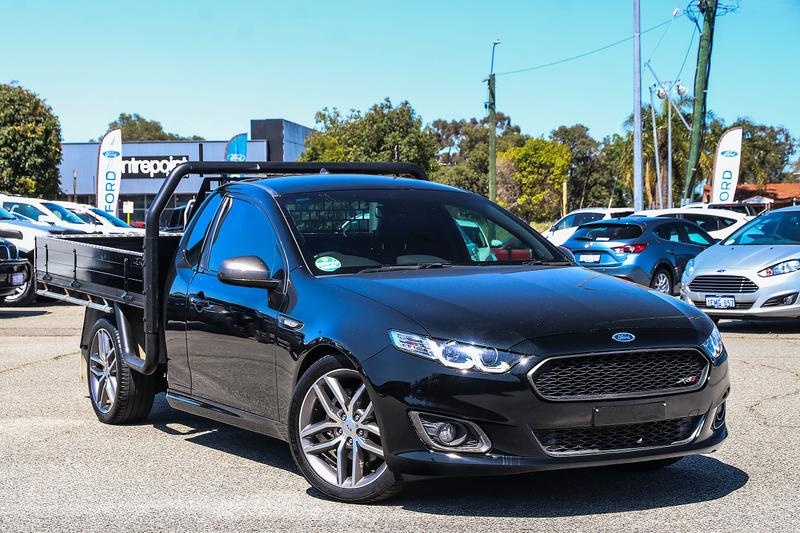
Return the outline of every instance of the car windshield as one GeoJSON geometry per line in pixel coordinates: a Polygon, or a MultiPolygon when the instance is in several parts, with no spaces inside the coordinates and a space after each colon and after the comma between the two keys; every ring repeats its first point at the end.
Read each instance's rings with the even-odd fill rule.
{"type": "Polygon", "coordinates": [[[530,229],[489,202],[474,195],[448,191],[423,191],[410,189],[386,190],[354,190],[289,194],[281,196],[278,200],[306,260],[316,275],[345,274],[384,268],[422,268],[445,265],[466,265],[475,266],[565,261],[564,256],[530,229]],[[483,243],[492,247],[482,253],[475,248],[483,243]]]}
{"type": "Polygon", "coordinates": [[[50,202],[43,202],[42,206],[43,205],[52,212],[58,218],[62,221],[69,223],[76,224],[84,224],[84,221],[61,205],[50,202]]]}
{"type": "Polygon", "coordinates": [[[120,219],[98,208],[91,208],[92,213],[93,213],[97,216],[106,220],[113,225],[117,227],[126,228],[131,228],[131,226],[120,219]]]}
{"type": "Polygon", "coordinates": [[[2,207],[0,207],[0,220],[16,220],[16,217],[10,212],[2,207]]]}
{"type": "Polygon", "coordinates": [[[724,245],[795,245],[800,244],[800,211],[793,210],[784,212],[776,211],[760,216],[741,228],[722,243],[724,245]]]}
{"type": "Polygon", "coordinates": [[[91,224],[95,224],[98,222],[88,213],[84,212],[73,209],[69,209],[72,213],[79,217],[84,223],[91,224]]]}
{"type": "Polygon", "coordinates": [[[576,240],[597,241],[616,241],[634,239],[642,235],[642,228],[636,225],[608,223],[610,224],[593,224],[585,226],[581,226],[575,233],[572,238],[576,240]]]}

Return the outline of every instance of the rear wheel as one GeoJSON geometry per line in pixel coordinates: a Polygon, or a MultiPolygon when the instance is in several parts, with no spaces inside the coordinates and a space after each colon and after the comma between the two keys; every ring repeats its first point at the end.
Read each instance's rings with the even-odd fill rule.
{"type": "Polygon", "coordinates": [[[147,376],[131,370],[120,356],[121,351],[118,330],[109,320],[102,318],[96,322],[91,335],[87,360],[87,376],[89,395],[95,414],[101,422],[109,424],[123,424],[137,421],[146,417],[150,412],[159,382],[158,374],[147,376]]]}
{"type": "Polygon", "coordinates": [[[656,270],[651,281],[651,287],[657,291],[666,294],[673,294],[673,285],[672,278],[668,270],[663,267],[656,268],[656,270]]]}
{"type": "Polygon", "coordinates": [[[30,263],[25,263],[27,281],[23,285],[16,287],[13,293],[5,297],[4,299],[0,297],[0,305],[11,307],[14,306],[25,306],[30,304],[34,301],[36,296],[35,291],[35,282],[32,278],[32,269],[30,263]]]}
{"type": "Polygon", "coordinates": [[[392,496],[401,490],[401,482],[388,468],[385,462],[380,429],[369,393],[362,377],[343,356],[329,355],[314,363],[301,378],[294,393],[289,414],[289,427],[290,447],[296,464],[308,481],[318,490],[330,497],[344,502],[363,503],[378,501],[392,496]]]}

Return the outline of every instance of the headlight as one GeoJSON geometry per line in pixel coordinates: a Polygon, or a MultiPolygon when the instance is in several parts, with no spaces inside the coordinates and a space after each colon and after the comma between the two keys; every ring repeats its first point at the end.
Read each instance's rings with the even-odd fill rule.
{"type": "Polygon", "coordinates": [[[682,280],[686,280],[694,274],[695,270],[695,258],[693,258],[688,261],[686,265],[682,276],[682,280]]]}
{"type": "Polygon", "coordinates": [[[767,277],[789,273],[800,270],[800,260],[796,259],[788,260],[766,268],[758,272],[758,275],[762,277],[767,277]]]}
{"type": "Polygon", "coordinates": [[[391,330],[389,334],[392,344],[398,349],[407,353],[434,360],[447,367],[465,370],[473,369],[489,373],[504,373],[513,367],[523,356],[491,348],[449,340],[441,340],[409,333],[391,330]]]}
{"type": "Polygon", "coordinates": [[[702,345],[703,351],[714,361],[720,357],[724,351],[724,345],[719,331],[715,324],[711,334],[708,338],[702,345]]]}

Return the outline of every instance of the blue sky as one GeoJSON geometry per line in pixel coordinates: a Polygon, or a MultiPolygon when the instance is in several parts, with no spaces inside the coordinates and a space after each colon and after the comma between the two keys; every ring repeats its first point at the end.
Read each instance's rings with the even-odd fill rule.
{"type": "MultiPolygon", "coordinates": [[[[396,102],[407,98],[427,122],[440,118],[465,118],[483,115],[491,42],[498,37],[504,42],[497,48],[496,71],[503,72],[561,59],[630,36],[632,25],[632,0],[486,1],[242,1],[80,1],[0,0],[0,83],[15,80],[43,96],[60,117],[65,141],[82,141],[99,136],[120,112],[135,112],[162,122],[166,130],[220,140],[249,129],[249,119],[281,117],[312,126],[314,113],[325,106],[364,109],[387,96],[396,102]]],[[[717,20],[708,107],[728,122],[745,115],[759,122],[783,125],[800,137],[800,106],[796,105],[800,76],[797,60],[800,47],[800,0],[741,0],[741,11],[717,20]]],[[[596,137],[620,131],[632,107],[632,44],[628,42],[597,54],[557,66],[526,73],[498,77],[498,107],[530,134],[545,134],[561,124],[585,123],[596,137]]],[[[660,77],[671,78],[677,74],[694,27],[685,16],[642,37],[642,61],[650,59],[660,77]]],[[[673,8],[684,8],[688,0],[642,0],[642,29],[670,19],[673,8]]],[[[696,37],[681,79],[692,85],[697,41],[696,37]]],[[[644,84],[653,82],[646,70],[644,84]]]]}

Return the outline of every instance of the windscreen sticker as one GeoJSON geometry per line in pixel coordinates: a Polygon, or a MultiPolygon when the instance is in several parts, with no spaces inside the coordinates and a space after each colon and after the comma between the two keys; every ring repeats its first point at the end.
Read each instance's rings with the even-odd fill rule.
{"type": "Polygon", "coordinates": [[[316,268],[322,271],[327,272],[332,272],[338,270],[342,266],[340,261],[333,257],[329,256],[323,256],[315,259],[315,264],[316,268]]]}

